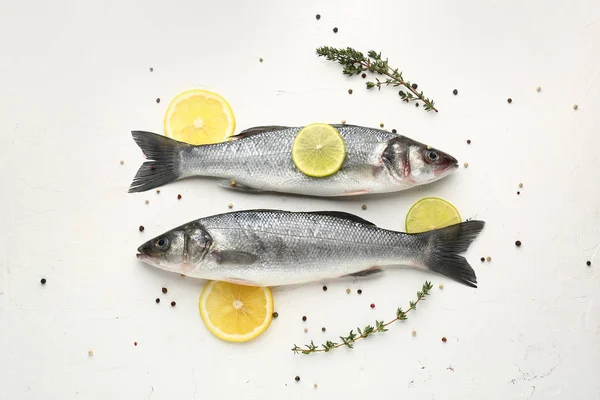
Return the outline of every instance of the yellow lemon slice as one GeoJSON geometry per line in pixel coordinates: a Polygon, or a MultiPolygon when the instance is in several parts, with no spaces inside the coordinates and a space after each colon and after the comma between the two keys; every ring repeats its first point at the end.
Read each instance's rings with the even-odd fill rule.
{"type": "Polygon", "coordinates": [[[217,94],[209,91],[198,89],[194,89],[180,93],[172,100],[167,109],[164,120],[165,135],[176,140],[196,145],[222,142],[232,135],[235,129],[235,120],[233,112],[230,106],[224,98],[217,94]]]}
{"type": "Polygon", "coordinates": [[[257,287],[240,285],[219,281],[210,281],[205,286],[199,300],[199,308],[202,319],[210,332],[222,340],[233,342],[245,342],[256,338],[268,328],[272,320],[273,308],[273,300],[271,290],[267,287],[257,287]]]}
{"type": "Polygon", "coordinates": [[[339,170],[343,163],[346,155],[346,149],[344,140],[340,133],[331,125],[320,123],[314,123],[306,126],[299,131],[294,140],[292,148],[292,159],[297,168],[306,175],[313,177],[324,177],[332,175],[339,170]]]}
{"type": "Polygon", "coordinates": [[[441,228],[461,222],[461,217],[457,209],[449,202],[440,198],[434,197],[428,197],[419,200],[412,206],[407,214],[405,224],[407,233],[418,233],[441,228]]]}

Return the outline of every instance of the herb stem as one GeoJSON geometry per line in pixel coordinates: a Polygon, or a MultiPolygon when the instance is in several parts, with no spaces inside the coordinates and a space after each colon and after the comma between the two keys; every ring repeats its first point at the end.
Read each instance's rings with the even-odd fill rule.
{"type": "Polygon", "coordinates": [[[353,348],[355,342],[361,339],[365,339],[372,334],[388,331],[387,327],[397,321],[403,321],[407,319],[407,315],[410,311],[415,310],[418,303],[426,298],[432,288],[431,283],[427,281],[422,285],[422,290],[417,292],[417,297],[416,301],[410,301],[408,310],[404,311],[400,308],[397,309],[395,318],[387,322],[376,320],[375,327],[368,325],[361,329],[356,327],[358,334],[355,334],[352,329],[347,337],[340,336],[341,342],[336,342],[328,341],[319,347],[316,346],[313,341],[308,345],[300,347],[295,344],[291,350],[296,354],[309,354],[321,352],[329,352],[330,350],[345,346],[349,348],[353,348]]]}
{"type": "Polygon", "coordinates": [[[407,102],[421,100],[424,104],[424,110],[438,112],[434,105],[434,101],[425,97],[423,93],[416,90],[409,81],[404,79],[401,72],[397,69],[393,69],[389,66],[387,57],[384,61],[380,54],[372,50],[368,52],[368,58],[362,53],[349,47],[345,49],[337,49],[325,46],[317,49],[317,55],[324,57],[331,61],[336,61],[343,66],[343,73],[347,75],[355,75],[367,71],[388,77],[383,82],[376,78],[376,82],[366,81],[367,90],[376,86],[380,91],[381,86],[403,86],[411,93],[398,92],[402,99],[407,102]]]}

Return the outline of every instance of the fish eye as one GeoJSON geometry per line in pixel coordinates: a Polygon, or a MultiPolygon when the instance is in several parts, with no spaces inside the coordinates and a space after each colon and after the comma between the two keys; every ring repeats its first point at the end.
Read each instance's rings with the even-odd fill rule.
{"type": "Polygon", "coordinates": [[[437,160],[438,160],[439,156],[435,151],[430,151],[429,149],[426,153],[426,156],[428,160],[434,162],[437,160]]]}
{"type": "Polygon", "coordinates": [[[155,242],[156,247],[157,247],[162,250],[164,250],[168,248],[169,244],[169,242],[167,238],[161,238],[155,242]]]}

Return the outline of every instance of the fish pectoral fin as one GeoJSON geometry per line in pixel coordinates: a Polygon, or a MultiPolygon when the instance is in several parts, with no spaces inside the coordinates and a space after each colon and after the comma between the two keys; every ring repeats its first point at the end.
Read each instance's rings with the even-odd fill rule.
{"type": "Polygon", "coordinates": [[[225,250],[223,251],[218,251],[214,252],[214,255],[218,264],[241,264],[246,265],[254,263],[259,257],[251,253],[233,250],[225,250]]]}
{"type": "Polygon", "coordinates": [[[383,272],[383,268],[376,266],[352,274],[344,275],[344,277],[352,276],[353,277],[362,277],[383,272]]]}
{"type": "Polygon", "coordinates": [[[248,192],[262,192],[263,190],[258,189],[238,183],[234,181],[230,180],[223,180],[219,181],[219,186],[230,189],[243,191],[248,192]]]}

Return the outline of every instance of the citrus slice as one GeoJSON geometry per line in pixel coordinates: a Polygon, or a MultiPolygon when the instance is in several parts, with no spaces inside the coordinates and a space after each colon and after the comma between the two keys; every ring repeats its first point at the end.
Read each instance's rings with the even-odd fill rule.
{"type": "Polygon", "coordinates": [[[210,332],[222,340],[233,342],[245,342],[256,338],[266,330],[272,321],[273,307],[273,301],[271,290],[267,287],[259,287],[240,285],[219,281],[210,281],[205,286],[199,300],[199,308],[202,319],[210,332]]]}
{"type": "Polygon", "coordinates": [[[346,155],[346,149],[344,140],[340,133],[331,125],[320,123],[316,123],[305,126],[301,129],[296,136],[292,148],[292,159],[297,168],[306,175],[313,177],[324,177],[332,175],[339,170],[343,163],[346,155]]]}
{"type": "Polygon", "coordinates": [[[196,145],[222,142],[232,135],[235,129],[235,120],[233,112],[230,106],[224,98],[217,94],[209,91],[198,89],[192,89],[181,93],[174,97],[167,109],[164,120],[165,135],[176,140],[196,145]]]}
{"type": "Polygon", "coordinates": [[[449,202],[440,198],[434,197],[427,197],[419,200],[409,210],[406,217],[406,233],[418,233],[441,228],[461,222],[461,217],[457,209],[449,202]]]}

